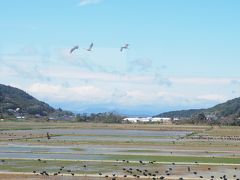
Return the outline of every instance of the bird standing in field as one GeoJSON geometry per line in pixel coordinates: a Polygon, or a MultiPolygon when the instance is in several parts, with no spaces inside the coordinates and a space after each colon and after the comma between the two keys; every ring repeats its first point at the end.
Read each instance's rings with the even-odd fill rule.
{"type": "Polygon", "coordinates": [[[79,49],[79,46],[74,46],[74,47],[70,49],[70,54],[72,54],[75,50],[79,49]]]}
{"type": "Polygon", "coordinates": [[[51,139],[51,138],[48,132],[47,133],[47,138],[48,140],[51,139]]]}
{"type": "Polygon", "coordinates": [[[125,44],[125,46],[122,46],[120,50],[122,53],[123,49],[128,49],[129,45],[130,44],[125,44]]]}

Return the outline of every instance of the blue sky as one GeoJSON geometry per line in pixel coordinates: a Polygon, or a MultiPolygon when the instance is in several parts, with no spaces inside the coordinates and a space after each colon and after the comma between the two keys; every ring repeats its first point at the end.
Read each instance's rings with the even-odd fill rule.
{"type": "Polygon", "coordinates": [[[150,115],[170,110],[190,108],[208,107],[235,97],[240,97],[240,74],[239,70],[240,64],[240,22],[240,2],[236,0],[180,0],[50,0],[29,1],[9,0],[0,2],[0,83],[14,86],[22,89],[55,107],[59,107],[79,112],[117,111],[128,114],[143,114],[150,115]],[[130,48],[122,53],[118,50],[126,43],[130,43],[130,48]],[[68,51],[76,44],[81,48],[70,55],[68,51]],[[94,43],[93,52],[88,52],[84,50],[92,42],[94,43]]]}

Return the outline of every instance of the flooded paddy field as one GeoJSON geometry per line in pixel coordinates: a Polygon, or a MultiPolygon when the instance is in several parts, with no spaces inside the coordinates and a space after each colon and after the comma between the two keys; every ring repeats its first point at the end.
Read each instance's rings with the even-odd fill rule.
{"type": "Polygon", "coordinates": [[[5,122],[1,122],[0,131],[0,179],[12,172],[21,174],[33,178],[38,178],[48,176],[42,172],[45,172],[53,178],[60,175],[65,179],[77,177],[94,179],[110,177],[127,178],[159,178],[178,179],[181,177],[187,179],[224,179],[225,176],[229,179],[236,179],[240,178],[240,129],[233,127],[188,126],[175,125],[149,124],[103,124],[69,123],[5,122]],[[48,132],[50,136],[50,139],[46,137],[48,132]]]}

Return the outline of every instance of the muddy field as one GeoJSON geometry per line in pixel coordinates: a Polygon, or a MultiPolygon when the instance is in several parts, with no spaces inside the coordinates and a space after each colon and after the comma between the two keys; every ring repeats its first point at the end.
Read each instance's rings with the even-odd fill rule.
{"type": "Polygon", "coordinates": [[[110,124],[66,123],[10,122],[1,122],[0,129],[0,178],[4,179],[12,173],[20,173],[21,175],[14,175],[10,178],[22,178],[39,179],[48,177],[66,179],[80,178],[84,179],[115,178],[152,178],[177,179],[181,178],[188,179],[236,179],[240,178],[240,128],[234,127],[186,126],[178,125],[148,124],[110,124]]]}

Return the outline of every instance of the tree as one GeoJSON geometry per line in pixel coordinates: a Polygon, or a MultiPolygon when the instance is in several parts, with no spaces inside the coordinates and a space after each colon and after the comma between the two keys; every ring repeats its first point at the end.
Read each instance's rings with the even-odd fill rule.
{"type": "Polygon", "coordinates": [[[192,123],[197,124],[202,123],[206,123],[207,121],[206,122],[207,119],[204,113],[200,113],[196,114],[193,118],[191,118],[192,123]]]}
{"type": "Polygon", "coordinates": [[[76,117],[76,121],[79,122],[87,122],[87,115],[85,114],[77,114],[76,117]]]}

